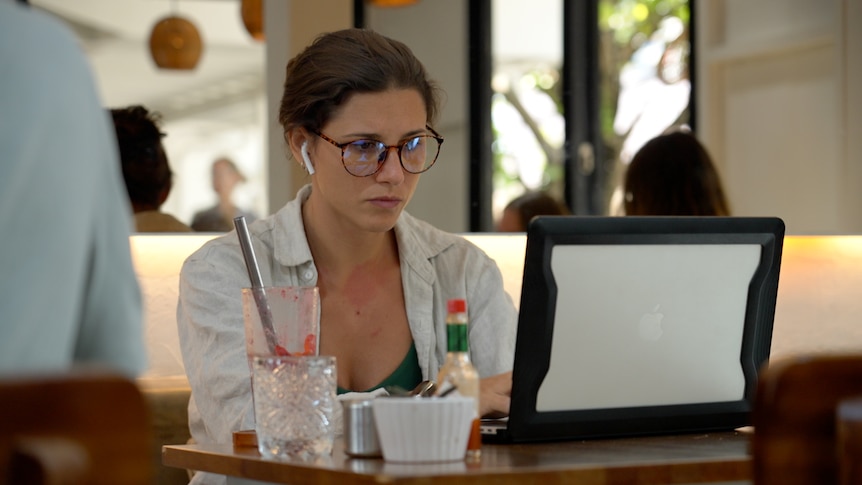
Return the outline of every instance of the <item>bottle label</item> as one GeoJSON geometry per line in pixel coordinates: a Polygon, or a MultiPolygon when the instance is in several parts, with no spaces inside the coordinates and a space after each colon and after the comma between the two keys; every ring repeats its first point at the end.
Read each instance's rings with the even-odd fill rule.
{"type": "Polygon", "coordinates": [[[468,352],[468,341],[467,324],[447,324],[447,346],[449,352],[468,352]]]}

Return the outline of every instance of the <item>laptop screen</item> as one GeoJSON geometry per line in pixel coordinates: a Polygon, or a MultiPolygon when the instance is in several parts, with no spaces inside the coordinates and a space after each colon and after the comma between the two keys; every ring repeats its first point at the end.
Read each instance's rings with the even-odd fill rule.
{"type": "Polygon", "coordinates": [[[603,217],[549,216],[534,219],[529,225],[513,376],[513,393],[509,429],[526,440],[673,432],[700,429],[725,429],[747,425],[758,369],[768,360],[784,228],[782,220],[775,218],[705,217],[603,217]]]}
{"type": "Polygon", "coordinates": [[[559,295],[567,295],[556,300],[549,370],[538,390],[537,411],[546,411],[731,401],[744,398],[745,382],[740,357],[748,284],[753,276],[760,258],[760,246],[752,244],[728,245],[717,244],[679,245],[632,244],[628,245],[562,245],[552,248],[551,269],[559,295]]]}

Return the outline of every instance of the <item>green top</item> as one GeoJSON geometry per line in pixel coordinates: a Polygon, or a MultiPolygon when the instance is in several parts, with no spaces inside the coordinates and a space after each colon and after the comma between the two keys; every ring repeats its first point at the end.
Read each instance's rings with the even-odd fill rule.
{"type": "MultiPolygon", "coordinates": [[[[397,369],[396,369],[385,379],[377,385],[362,392],[369,392],[380,388],[393,387],[397,387],[408,390],[412,389],[422,381],[422,375],[418,360],[415,344],[412,342],[407,354],[397,369]]],[[[337,393],[342,394],[353,391],[339,387],[337,387],[337,393]]]]}

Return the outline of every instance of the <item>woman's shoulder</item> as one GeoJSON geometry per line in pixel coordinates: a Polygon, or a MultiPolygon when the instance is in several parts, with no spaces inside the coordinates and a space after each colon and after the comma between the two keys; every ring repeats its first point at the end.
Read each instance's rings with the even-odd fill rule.
{"type": "Polygon", "coordinates": [[[234,231],[218,236],[206,241],[196,250],[187,257],[183,265],[182,273],[186,274],[194,268],[205,270],[214,266],[224,267],[243,262],[241,251],[236,234],[234,231]]]}

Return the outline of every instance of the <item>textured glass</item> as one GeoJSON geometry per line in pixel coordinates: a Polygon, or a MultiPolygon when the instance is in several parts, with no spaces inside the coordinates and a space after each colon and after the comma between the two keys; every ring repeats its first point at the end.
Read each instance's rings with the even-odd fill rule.
{"type": "Polygon", "coordinates": [[[297,458],[306,460],[331,453],[334,439],[334,409],[336,405],[336,375],[335,358],[322,356],[302,357],[273,356],[269,357],[253,357],[253,387],[257,437],[259,451],[264,458],[297,458]]]}

